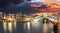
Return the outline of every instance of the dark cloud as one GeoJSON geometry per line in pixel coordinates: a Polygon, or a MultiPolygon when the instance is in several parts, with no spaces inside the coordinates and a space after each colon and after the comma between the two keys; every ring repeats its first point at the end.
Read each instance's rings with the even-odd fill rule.
{"type": "MultiPolygon", "coordinates": [[[[23,2],[22,5],[20,4],[19,5],[10,5],[6,7],[4,9],[0,9],[0,11],[2,11],[2,12],[6,12],[6,13],[18,13],[20,12],[25,14],[31,14],[32,13],[38,12],[40,10],[40,8],[47,8],[47,6],[46,5],[42,5],[41,7],[39,7],[39,9],[36,10],[36,9],[31,8],[30,5],[31,3],[28,2],[23,2]],[[21,5],[21,6],[20,5],[21,5]]],[[[16,3],[15,3],[16,4],[16,3]]]]}
{"type": "Polygon", "coordinates": [[[18,4],[24,1],[22,0],[0,0],[0,8],[3,7],[4,7],[9,4],[11,3],[14,4],[18,4]]]}
{"type": "MultiPolygon", "coordinates": [[[[7,4],[12,3],[13,5],[9,5],[6,7],[4,9],[2,8],[0,9],[0,11],[2,11],[2,12],[6,12],[6,13],[24,13],[24,14],[31,14],[32,13],[40,12],[41,9],[45,9],[46,8],[47,9],[48,7],[47,6],[43,4],[43,5],[40,6],[40,7],[37,8],[37,9],[34,8],[34,9],[32,7],[30,7],[30,5],[31,3],[30,2],[23,2],[23,3],[19,4],[20,1],[15,2],[16,0],[15,1],[12,1],[10,0],[7,4]],[[18,4],[18,5],[15,5],[18,4]],[[19,2],[17,3],[17,2],[19,2]]],[[[6,6],[3,4],[3,6],[6,6]]]]}
{"type": "Polygon", "coordinates": [[[6,7],[5,8],[3,12],[10,13],[20,13],[20,12],[25,14],[29,14],[34,12],[36,11],[32,9],[29,5],[31,3],[26,3],[28,2],[24,3],[23,5],[20,6],[16,5],[18,6],[14,5],[13,4],[10,8],[10,6],[6,7]]]}
{"type": "Polygon", "coordinates": [[[41,5],[41,8],[49,8],[45,5],[41,5]]]}

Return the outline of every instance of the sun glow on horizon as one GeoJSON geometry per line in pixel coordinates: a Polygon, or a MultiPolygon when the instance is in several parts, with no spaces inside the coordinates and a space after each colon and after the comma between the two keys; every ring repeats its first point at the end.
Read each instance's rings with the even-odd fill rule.
{"type": "Polygon", "coordinates": [[[31,0],[31,2],[52,2],[50,1],[55,2],[60,2],[60,0],[31,0]]]}

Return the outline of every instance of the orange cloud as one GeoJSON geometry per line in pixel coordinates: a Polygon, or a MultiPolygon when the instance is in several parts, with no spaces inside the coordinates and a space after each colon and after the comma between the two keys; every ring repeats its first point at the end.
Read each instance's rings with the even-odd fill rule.
{"type": "Polygon", "coordinates": [[[42,2],[38,4],[30,4],[31,7],[36,10],[37,8],[37,12],[35,12],[32,14],[39,13],[43,13],[47,12],[48,13],[52,13],[57,14],[60,10],[60,2],[42,2]],[[42,5],[44,5],[48,7],[49,8],[38,8],[42,6],[42,5]]]}

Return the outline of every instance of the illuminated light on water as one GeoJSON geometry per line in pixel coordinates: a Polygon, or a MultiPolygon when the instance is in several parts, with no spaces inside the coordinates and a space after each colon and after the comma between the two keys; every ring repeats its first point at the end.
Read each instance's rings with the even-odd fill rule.
{"type": "Polygon", "coordinates": [[[8,28],[11,33],[12,31],[12,23],[10,21],[8,24],[8,28]]]}
{"type": "Polygon", "coordinates": [[[46,22],[47,20],[45,18],[43,26],[43,33],[47,33],[48,29],[48,26],[46,22]]]}
{"type": "Polygon", "coordinates": [[[49,23],[48,26],[48,28],[53,30],[53,23],[49,23]]]}
{"type": "Polygon", "coordinates": [[[16,30],[16,22],[14,22],[14,27],[16,30]]]}
{"type": "Polygon", "coordinates": [[[30,22],[27,22],[27,26],[29,30],[30,28],[30,22]]]}
{"type": "Polygon", "coordinates": [[[24,24],[24,29],[28,29],[29,31],[30,27],[30,22],[28,22],[24,24]]]}
{"type": "Polygon", "coordinates": [[[48,30],[47,26],[48,27],[46,23],[44,23],[43,26],[43,33],[47,33],[48,30]]]}
{"type": "Polygon", "coordinates": [[[26,24],[24,24],[24,30],[26,30],[26,24]]]}
{"type": "Polygon", "coordinates": [[[30,22],[27,22],[27,27],[28,31],[26,32],[30,33],[30,22]]]}
{"type": "Polygon", "coordinates": [[[41,28],[42,24],[43,23],[36,21],[38,22],[32,22],[32,27],[35,29],[41,28]]]}
{"type": "Polygon", "coordinates": [[[28,22],[24,24],[24,30],[28,33],[30,33],[30,22],[28,22]]]}
{"type": "Polygon", "coordinates": [[[35,29],[39,27],[40,23],[37,21],[40,19],[34,19],[32,23],[33,28],[35,28],[35,29]]]}
{"type": "Polygon", "coordinates": [[[7,25],[6,24],[8,23],[4,22],[3,21],[3,26],[5,33],[7,29],[7,25]]]}

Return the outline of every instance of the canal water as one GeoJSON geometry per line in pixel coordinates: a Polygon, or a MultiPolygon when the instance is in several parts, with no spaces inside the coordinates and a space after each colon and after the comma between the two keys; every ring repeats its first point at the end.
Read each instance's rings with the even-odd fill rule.
{"type": "MultiPolygon", "coordinates": [[[[11,22],[7,23],[6,22],[2,22],[1,24],[0,22],[0,33],[44,33],[43,30],[44,32],[43,28],[43,24],[39,22],[34,22],[36,23],[32,22],[34,23],[29,22],[23,23],[16,22],[12,23],[11,22]]],[[[50,28],[44,27],[48,29],[47,30],[46,29],[47,33],[51,33],[53,30],[53,25],[52,24],[48,24],[49,26],[48,27],[50,28]]]]}

